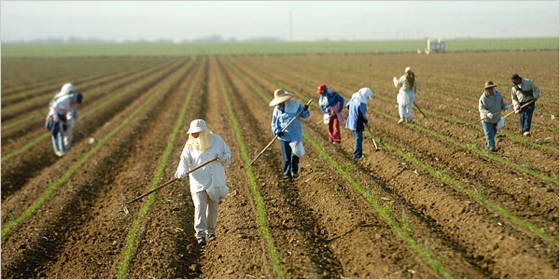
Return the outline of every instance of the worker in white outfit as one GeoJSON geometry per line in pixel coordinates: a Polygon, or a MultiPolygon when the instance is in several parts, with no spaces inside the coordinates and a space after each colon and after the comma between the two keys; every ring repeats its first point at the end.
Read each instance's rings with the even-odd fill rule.
{"type": "Polygon", "coordinates": [[[415,75],[412,71],[411,67],[406,67],[404,75],[399,78],[393,77],[393,82],[395,87],[400,89],[397,95],[397,100],[400,119],[399,119],[398,123],[407,122],[412,122],[412,108],[416,91],[416,82],[415,75]]]}
{"type": "Polygon", "coordinates": [[[216,239],[215,233],[217,221],[218,208],[220,200],[224,198],[229,188],[227,187],[225,174],[224,165],[229,165],[231,160],[231,150],[221,137],[211,132],[208,128],[205,121],[201,119],[197,119],[190,122],[190,127],[187,133],[189,136],[182,152],[175,176],[177,178],[183,178],[188,171],[210,160],[217,158],[217,160],[197,170],[189,175],[190,191],[195,209],[194,222],[195,236],[199,245],[202,247],[208,242],[216,239]]]}
{"type": "Polygon", "coordinates": [[[73,138],[73,129],[77,120],[77,106],[82,103],[83,97],[81,93],[75,92],[72,84],[65,84],[62,89],[53,99],[50,104],[49,112],[47,116],[45,126],[51,133],[51,137],[54,150],[57,156],[63,156],[69,151],[73,138]]]}

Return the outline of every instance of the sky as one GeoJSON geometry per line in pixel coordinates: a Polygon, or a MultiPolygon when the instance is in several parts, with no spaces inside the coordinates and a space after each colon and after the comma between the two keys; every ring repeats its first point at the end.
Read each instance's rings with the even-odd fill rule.
{"type": "Polygon", "coordinates": [[[325,40],[366,40],[474,37],[478,38],[557,37],[559,33],[559,0],[544,1],[21,1],[1,0],[0,5],[0,41],[5,42],[52,38],[96,38],[106,40],[145,40],[168,39],[179,41],[217,35],[227,39],[234,37],[238,40],[267,37],[274,37],[284,40],[304,41],[325,40]],[[290,38],[290,21],[293,29],[290,38]]]}

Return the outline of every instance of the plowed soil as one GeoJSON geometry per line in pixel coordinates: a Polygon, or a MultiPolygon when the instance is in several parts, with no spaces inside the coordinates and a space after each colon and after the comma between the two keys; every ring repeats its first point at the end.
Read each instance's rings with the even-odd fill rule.
{"type": "Polygon", "coordinates": [[[15,97],[1,109],[19,112],[16,106],[30,109],[37,116],[5,129],[14,119],[2,119],[2,278],[441,278],[558,278],[558,252],[558,52],[492,52],[431,55],[394,54],[360,55],[239,56],[156,58],[118,58],[118,62],[83,60],[85,70],[76,73],[69,70],[80,61],[68,60],[23,59],[2,64],[2,97],[31,95],[31,103],[15,97]],[[173,177],[191,119],[204,118],[213,132],[223,137],[232,150],[232,165],[225,167],[230,193],[220,204],[216,240],[202,248],[196,244],[193,226],[193,207],[187,180],[175,182],[152,195],[126,206],[127,201],[149,190],[152,181],[163,183],[173,177]],[[491,155],[483,151],[484,138],[478,121],[477,102],[484,81],[494,79],[509,104],[509,72],[516,72],[535,81],[541,88],[531,137],[520,137],[515,114],[509,117],[498,137],[499,152],[491,155]],[[287,89],[301,104],[312,98],[311,118],[303,120],[305,154],[300,161],[300,178],[282,179],[280,148],[276,142],[250,168],[247,163],[271,140],[270,123],[272,109],[268,104],[276,87],[287,89]],[[350,131],[343,128],[341,146],[329,143],[314,89],[324,82],[348,100],[353,92],[366,85],[375,91],[375,98],[367,105],[372,133],[365,133],[363,161],[352,161],[353,141],[350,131]],[[56,157],[41,125],[50,90],[53,94],[62,82],[80,78],[85,84],[83,92],[86,101],[79,110],[85,115],[78,123],[71,152],[62,158],[56,157]],[[414,111],[414,123],[399,125],[392,76],[399,76],[405,66],[412,66],[419,79],[417,101],[427,116],[414,111]],[[39,64],[53,63],[56,75],[40,69],[39,64]],[[102,67],[110,67],[115,76],[103,75],[102,67]],[[381,149],[376,151],[370,139],[373,135],[381,149]],[[167,161],[164,156],[167,145],[172,150],[167,161]]]}

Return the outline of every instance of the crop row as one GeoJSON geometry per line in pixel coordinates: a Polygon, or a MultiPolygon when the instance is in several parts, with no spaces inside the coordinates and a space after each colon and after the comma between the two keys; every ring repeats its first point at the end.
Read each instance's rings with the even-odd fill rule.
{"type": "Polygon", "coordinates": [[[24,220],[33,215],[38,208],[39,208],[50,198],[54,191],[67,182],[75,173],[75,172],[91,158],[133,119],[160,94],[170,87],[175,79],[178,79],[182,73],[177,71],[174,75],[168,78],[161,87],[149,94],[150,95],[125,118],[114,128],[96,143],[94,147],[83,155],[79,160],[69,167],[67,171],[59,177],[54,179],[46,188],[36,200],[18,216],[14,219],[3,224],[1,233],[3,239],[18,225],[24,220]]]}
{"type": "MultiPolygon", "coordinates": [[[[91,106],[84,110],[80,115],[81,122],[82,121],[95,112],[102,109],[107,106],[112,104],[121,97],[129,94],[142,87],[142,84],[134,85],[128,88],[127,89],[111,95],[107,98],[95,101],[91,106]]],[[[21,147],[16,149],[12,152],[2,157],[2,161],[6,161],[15,156],[22,153],[41,142],[45,139],[49,137],[50,133],[46,132],[37,137],[34,141],[25,144],[21,147]]],[[[165,72],[166,68],[162,69],[158,69],[158,71],[154,73],[151,73],[149,77],[145,77],[144,81],[149,81],[145,83],[147,83],[156,81],[161,78],[161,73],[165,72]]]]}
{"type": "MultiPolygon", "coordinates": [[[[548,242],[553,242],[551,243],[557,246],[559,243],[552,241],[554,240],[540,229],[534,226],[529,223],[522,221],[514,215],[506,211],[496,203],[485,199],[481,196],[473,195],[472,191],[466,191],[465,193],[469,195],[484,206],[489,208],[498,213],[508,220],[517,225],[523,228],[527,228],[531,231],[536,235],[548,242]]],[[[403,155],[408,155],[408,153],[401,151],[396,150],[394,147],[390,146],[393,152],[397,154],[400,158],[403,155]]],[[[441,175],[441,173],[435,172],[433,168],[431,170],[435,178],[442,180],[445,182],[444,178],[450,178],[443,176],[435,176],[437,175],[441,175]]],[[[423,163],[422,167],[429,167],[429,165],[423,163]]],[[[410,156],[406,159],[410,160],[415,158],[410,156]]],[[[413,163],[420,163],[417,160],[413,163]]],[[[457,179],[451,182],[457,182],[457,179]]],[[[262,71],[258,71],[262,75],[262,71]]]]}
{"type": "MultiPolygon", "coordinates": [[[[372,83],[376,89],[381,88],[389,93],[398,91],[392,85],[390,76],[383,72],[378,71],[389,71],[393,68],[395,63],[387,65],[376,65],[375,69],[371,70],[366,67],[357,67],[364,62],[355,61],[356,65],[348,65],[348,61],[343,64],[331,60],[317,61],[312,57],[306,59],[305,63],[290,63],[290,59],[281,60],[275,59],[275,63],[291,67],[286,69],[293,69],[294,65],[298,65],[301,71],[317,71],[329,69],[337,69],[336,76],[331,79],[336,81],[332,86],[338,86],[339,82],[348,81],[354,81],[359,84],[368,83],[372,83]]],[[[473,95],[465,93],[467,92],[481,92],[480,87],[476,87],[470,91],[463,81],[461,84],[453,84],[453,87],[439,84],[439,76],[441,72],[429,73],[424,73],[419,79],[419,96],[427,96],[431,102],[446,104],[453,104],[459,108],[471,112],[478,112],[477,107],[479,94],[473,95]],[[422,76],[427,76],[429,80],[438,79],[438,83],[428,83],[423,80],[422,76]],[[459,103],[458,99],[466,100],[459,103]]],[[[551,124],[547,126],[545,123],[550,122],[549,113],[546,118],[540,119],[539,114],[535,114],[535,126],[540,127],[542,126],[550,130],[557,131],[558,129],[556,125],[551,124]]],[[[545,102],[540,105],[558,107],[556,105],[545,102]]],[[[403,69],[395,70],[394,75],[398,75],[403,69]]],[[[543,92],[541,96],[545,97],[547,93],[543,92]]],[[[470,114],[470,116],[476,116],[479,114],[470,114]]],[[[505,92],[506,99],[509,92],[505,92]]]]}
{"type": "MultiPolygon", "coordinates": [[[[41,130],[20,138],[20,141],[3,148],[4,151],[11,151],[2,157],[2,176],[3,180],[2,191],[2,199],[20,188],[28,179],[32,177],[45,167],[59,160],[60,159],[52,154],[48,139],[50,134],[41,130]]],[[[93,102],[86,111],[80,114],[81,124],[75,132],[76,136],[73,142],[78,142],[82,140],[105,122],[110,120],[111,118],[137,98],[142,95],[144,91],[149,89],[157,84],[179,68],[185,61],[179,61],[145,77],[142,82],[130,85],[118,92],[105,98],[93,102]]]]}
{"type": "MultiPolygon", "coordinates": [[[[176,140],[179,129],[185,124],[185,116],[189,107],[193,94],[194,88],[199,82],[202,71],[205,67],[200,67],[194,78],[182,104],[171,133],[167,138],[166,147],[160,158],[149,185],[148,186],[148,190],[153,190],[160,183],[163,171],[167,165],[171,154],[173,150],[173,144],[176,140]]],[[[145,200],[136,217],[132,223],[128,231],[126,241],[126,245],[124,246],[120,256],[120,261],[118,261],[116,278],[127,278],[128,276],[130,263],[132,256],[133,249],[138,246],[137,236],[141,226],[152,205],[155,201],[155,194],[151,193],[145,200]]]]}
{"type": "MultiPolygon", "coordinates": [[[[447,278],[452,277],[450,273],[442,264],[433,253],[423,247],[413,238],[408,233],[405,224],[393,218],[391,212],[391,206],[388,204],[383,204],[380,198],[374,195],[360,184],[344,167],[331,157],[329,153],[318,141],[312,134],[305,133],[304,136],[305,141],[308,141],[319,156],[348,184],[368,202],[372,211],[376,213],[391,229],[396,235],[403,239],[413,252],[414,252],[421,258],[439,275],[447,278]]],[[[264,105],[268,103],[270,96],[263,95],[263,89],[256,86],[246,77],[242,78],[262,100],[264,105]]]]}
{"type": "MultiPolygon", "coordinates": [[[[94,103],[110,93],[118,90],[121,88],[134,83],[168,66],[168,63],[144,69],[139,69],[126,75],[114,77],[111,79],[104,82],[94,83],[90,86],[93,90],[89,91],[86,87],[86,97],[81,107],[87,107],[89,104],[94,103]]],[[[3,122],[2,127],[2,137],[3,143],[7,139],[19,136],[33,129],[37,129],[42,126],[42,122],[44,115],[44,108],[47,106],[40,100],[34,107],[38,108],[32,111],[27,110],[24,115],[6,123],[3,122]]]]}
{"type": "MultiPolygon", "coordinates": [[[[525,164],[522,164],[504,156],[495,155],[485,151],[479,147],[474,147],[471,145],[467,145],[462,143],[454,137],[450,137],[441,133],[436,130],[430,130],[418,124],[411,124],[412,127],[436,137],[442,140],[464,149],[469,150],[481,156],[501,163],[511,168],[520,170],[543,180],[551,182],[556,182],[557,178],[548,175],[537,170],[534,170],[525,164]]],[[[301,76],[294,75],[286,72],[281,72],[283,73],[276,78],[280,81],[284,81],[289,80],[289,81],[302,80],[301,76]]],[[[375,108],[383,108],[386,109],[382,111],[379,109],[373,111],[384,118],[392,119],[396,119],[387,113],[387,111],[391,106],[378,106],[375,108]]],[[[390,104],[392,100],[387,98],[379,97],[390,104]]],[[[345,87],[350,92],[350,87],[345,87]]],[[[263,74],[267,71],[263,69],[263,74]]],[[[313,84],[321,82],[317,81],[313,84]]],[[[305,82],[310,82],[306,80],[305,82]]]]}

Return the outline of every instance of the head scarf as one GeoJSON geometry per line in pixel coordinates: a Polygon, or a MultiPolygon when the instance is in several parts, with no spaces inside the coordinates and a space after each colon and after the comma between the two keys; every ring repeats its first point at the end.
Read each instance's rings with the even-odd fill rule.
{"type": "Polygon", "coordinates": [[[193,137],[192,134],[189,134],[186,146],[190,147],[198,151],[203,152],[207,151],[212,145],[212,134],[213,134],[209,129],[199,132],[199,134],[198,138],[193,137]]]}
{"type": "Polygon", "coordinates": [[[62,86],[60,92],[55,95],[55,99],[60,97],[63,96],[67,95],[73,92],[74,92],[75,88],[73,84],[69,83],[67,83],[62,86]]]}
{"type": "Polygon", "coordinates": [[[357,102],[358,104],[362,103],[367,104],[368,100],[373,98],[373,91],[369,88],[361,88],[359,91],[353,94],[351,99],[353,102],[357,102]]]}

